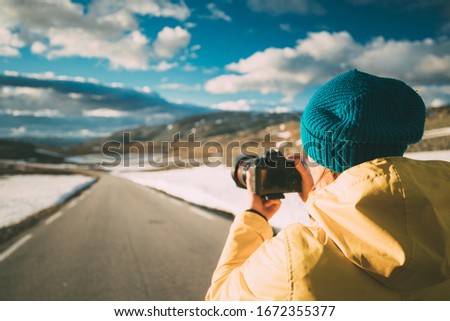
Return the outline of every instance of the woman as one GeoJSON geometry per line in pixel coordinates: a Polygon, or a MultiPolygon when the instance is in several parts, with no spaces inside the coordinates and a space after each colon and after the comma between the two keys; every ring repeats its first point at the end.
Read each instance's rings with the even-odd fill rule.
{"type": "Polygon", "coordinates": [[[448,195],[450,188],[450,163],[441,161],[416,161],[402,157],[408,145],[419,141],[423,135],[425,116],[425,106],[419,95],[411,88],[399,80],[384,78],[353,70],[331,80],[315,93],[302,115],[301,135],[304,152],[316,163],[306,166],[296,158],[296,166],[303,179],[303,188],[300,195],[314,223],[311,227],[293,223],[274,236],[268,221],[280,207],[280,201],[265,201],[250,191],[250,209],[236,217],[206,296],[208,300],[450,300],[450,201],[448,195]]]}

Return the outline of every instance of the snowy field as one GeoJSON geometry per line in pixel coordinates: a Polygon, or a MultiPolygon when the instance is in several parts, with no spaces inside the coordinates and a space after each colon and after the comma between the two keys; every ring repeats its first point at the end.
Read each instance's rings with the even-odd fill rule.
{"type": "MultiPolygon", "coordinates": [[[[183,169],[166,171],[148,172],[128,172],[113,171],[114,174],[128,179],[139,184],[152,187],[183,199],[189,202],[229,212],[235,215],[241,212],[249,207],[247,191],[236,187],[231,177],[230,168],[224,167],[211,168],[207,167],[198,167],[200,168],[183,169]]],[[[304,224],[308,224],[309,220],[304,208],[303,203],[295,192],[290,194],[285,194],[286,198],[283,202],[280,210],[271,221],[272,226],[281,228],[293,222],[300,222],[304,224]]],[[[437,159],[450,161],[450,151],[440,151],[436,152],[416,153],[404,155],[410,158],[425,160],[428,159],[437,159]]]]}
{"type": "Polygon", "coordinates": [[[442,160],[449,161],[450,163],[450,150],[443,150],[441,151],[434,151],[424,152],[406,153],[405,156],[406,157],[419,160],[442,160]]]}
{"type": "Polygon", "coordinates": [[[81,175],[12,175],[10,176],[0,176],[0,228],[12,225],[20,222],[39,211],[54,205],[62,203],[76,192],[93,183],[95,179],[94,178],[81,175]]]}
{"type": "MultiPolygon", "coordinates": [[[[152,187],[183,199],[189,202],[224,211],[229,212],[235,215],[250,207],[247,192],[247,191],[237,187],[231,177],[230,168],[221,166],[216,168],[203,167],[165,171],[149,172],[115,172],[115,174],[128,179],[139,184],[152,187]]],[[[286,198],[282,203],[280,211],[271,221],[272,226],[282,227],[289,223],[298,221],[308,224],[309,220],[305,214],[303,204],[298,195],[295,193],[291,194],[285,194],[286,198]]]]}

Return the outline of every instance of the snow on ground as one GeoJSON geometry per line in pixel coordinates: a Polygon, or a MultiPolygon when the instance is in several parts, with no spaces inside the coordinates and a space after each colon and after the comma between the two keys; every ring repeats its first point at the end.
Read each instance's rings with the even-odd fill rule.
{"type": "Polygon", "coordinates": [[[403,156],[410,158],[420,160],[442,160],[449,161],[450,163],[450,150],[440,150],[438,151],[419,152],[411,153],[407,153],[403,156]]]}
{"type": "Polygon", "coordinates": [[[443,128],[439,128],[425,131],[423,137],[423,139],[427,139],[441,137],[450,136],[450,127],[445,127],[443,128]]]}
{"type": "Polygon", "coordinates": [[[292,132],[286,131],[281,131],[283,132],[279,132],[274,135],[276,136],[283,139],[288,139],[292,136],[291,133],[292,132]]]}
{"type": "Polygon", "coordinates": [[[23,164],[23,167],[27,168],[46,169],[56,169],[63,170],[70,169],[68,170],[79,169],[89,169],[89,167],[85,165],[76,164],[62,163],[47,163],[29,162],[22,160],[12,160],[0,159],[0,164],[13,165],[18,165],[19,169],[23,164]]]}
{"type": "MultiPolygon", "coordinates": [[[[115,172],[114,174],[126,178],[139,184],[152,187],[183,199],[189,202],[229,212],[235,215],[249,208],[249,200],[246,189],[237,188],[231,177],[230,168],[222,166],[214,168],[208,167],[203,167],[165,171],[149,172],[115,172]]],[[[309,220],[305,212],[302,201],[296,193],[285,194],[286,198],[282,203],[282,207],[275,217],[271,220],[271,224],[276,227],[282,227],[292,222],[301,222],[308,225],[309,220]]]]}
{"type": "Polygon", "coordinates": [[[9,176],[0,176],[0,228],[12,225],[20,222],[39,211],[54,205],[63,203],[67,199],[81,189],[93,183],[95,179],[94,178],[81,175],[13,175],[9,176]]]}
{"type": "MultiPolygon", "coordinates": [[[[231,177],[230,168],[221,166],[216,168],[204,167],[166,171],[138,172],[126,171],[128,172],[114,171],[113,174],[123,177],[142,185],[149,186],[180,198],[192,203],[201,205],[229,212],[235,215],[242,212],[249,207],[247,191],[236,187],[231,177]]],[[[283,202],[280,210],[271,221],[272,226],[281,228],[293,222],[300,222],[304,224],[308,224],[309,220],[304,208],[303,203],[295,192],[289,194],[285,194],[286,198],[283,202]]],[[[450,161],[450,151],[439,151],[435,152],[413,153],[404,155],[410,158],[421,159],[438,159],[450,161]]]]}

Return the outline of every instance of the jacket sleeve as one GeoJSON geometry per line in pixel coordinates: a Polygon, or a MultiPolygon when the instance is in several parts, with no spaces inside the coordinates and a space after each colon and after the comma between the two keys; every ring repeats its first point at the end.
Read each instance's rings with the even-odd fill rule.
{"type": "Polygon", "coordinates": [[[206,295],[206,300],[287,300],[289,292],[289,282],[285,244],[284,240],[273,236],[273,231],[268,222],[258,215],[250,212],[245,212],[236,217],[232,225],[218,264],[212,278],[212,283],[206,295]]]}

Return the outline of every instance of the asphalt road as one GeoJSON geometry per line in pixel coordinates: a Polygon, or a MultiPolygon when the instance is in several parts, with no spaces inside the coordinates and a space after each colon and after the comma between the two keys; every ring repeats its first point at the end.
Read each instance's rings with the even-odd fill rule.
{"type": "Polygon", "coordinates": [[[28,230],[5,247],[0,249],[0,300],[203,300],[227,235],[231,220],[202,210],[158,192],[117,177],[105,175],[91,188],[67,204],[62,209],[33,228],[28,230]]]}

